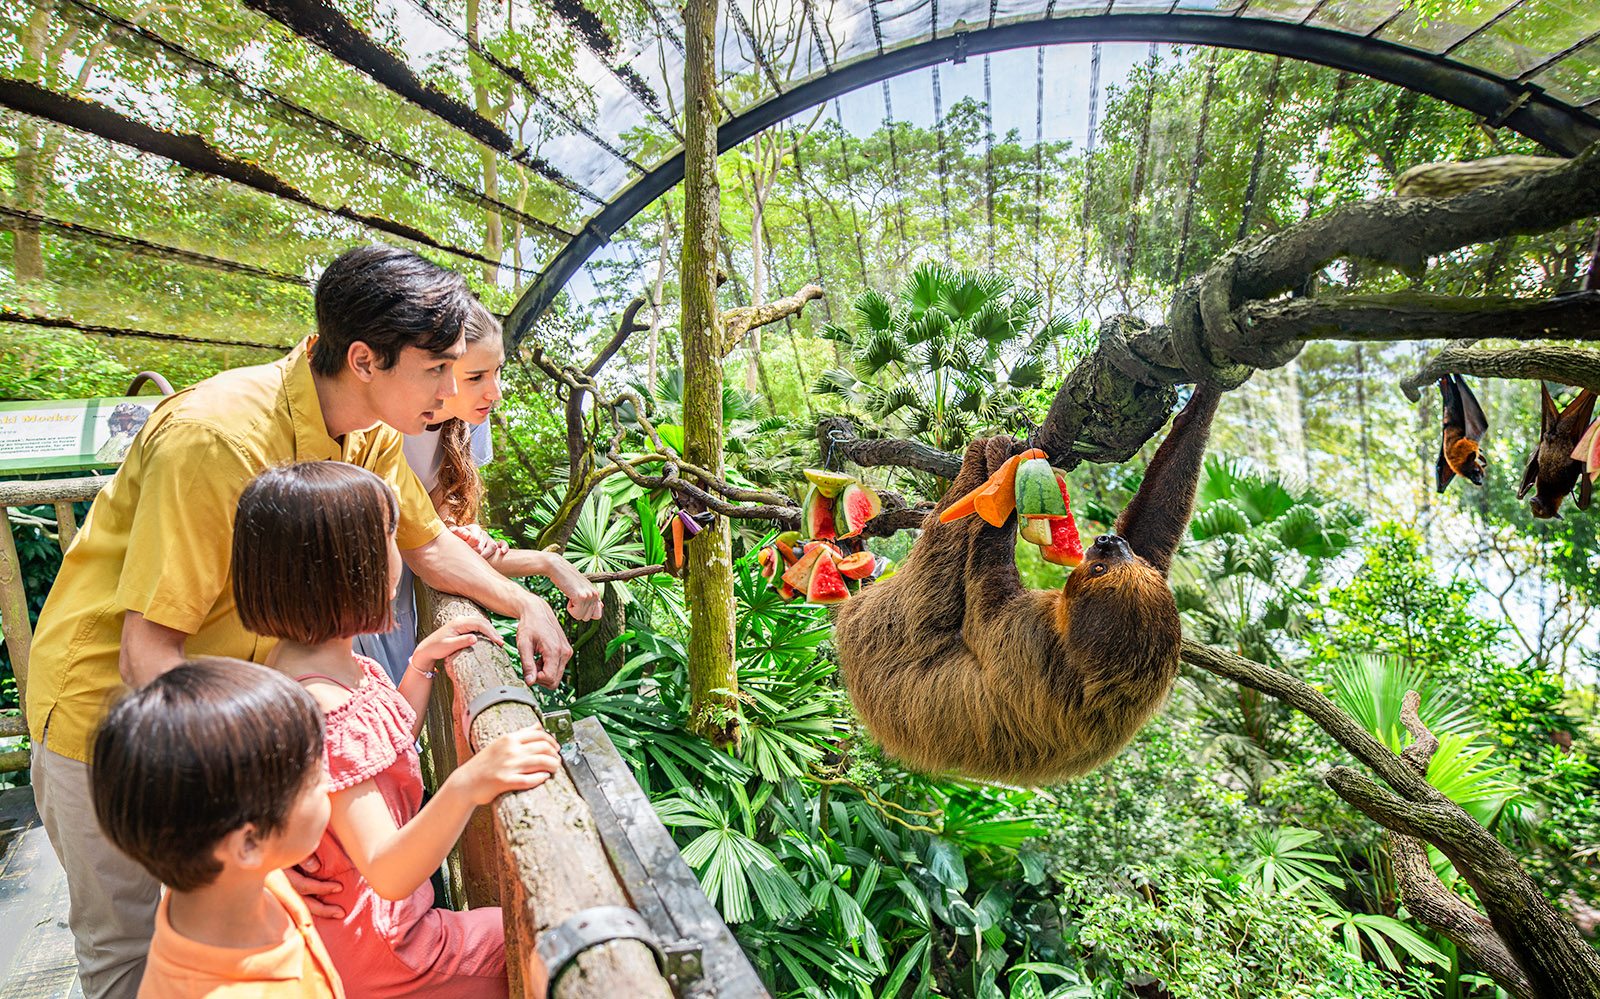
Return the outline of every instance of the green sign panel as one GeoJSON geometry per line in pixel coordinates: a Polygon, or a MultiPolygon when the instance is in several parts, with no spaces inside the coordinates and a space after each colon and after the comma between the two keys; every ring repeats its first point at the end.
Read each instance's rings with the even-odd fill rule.
{"type": "Polygon", "coordinates": [[[0,473],[15,473],[111,467],[121,464],[134,438],[163,397],[160,396],[26,402],[0,402],[0,473]]]}

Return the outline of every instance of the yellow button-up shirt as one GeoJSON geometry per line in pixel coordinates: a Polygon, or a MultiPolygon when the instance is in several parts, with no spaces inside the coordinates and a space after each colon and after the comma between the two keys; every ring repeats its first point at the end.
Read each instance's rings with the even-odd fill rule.
{"type": "Polygon", "coordinates": [[[399,496],[398,546],[403,549],[425,545],[444,530],[427,494],[402,456],[402,435],[388,426],[346,434],[341,442],[329,436],[309,368],[310,337],[279,362],[223,372],[161,401],[139,434],[114,479],[101,491],[68,551],[39,619],[27,674],[26,709],[31,739],[40,742],[49,724],[48,749],[88,763],[94,734],[112,693],[121,686],[118,663],[124,612],[132,610],[156,623],[191,635],[184,648],[188,656],[217,655],[263,661],[274,641],[248,632],[237,615],[230,571],[233,524],[237,501],[248,481],[265,468],[290,462],[331,459],[361,465],[387,481],[399,496]]]}

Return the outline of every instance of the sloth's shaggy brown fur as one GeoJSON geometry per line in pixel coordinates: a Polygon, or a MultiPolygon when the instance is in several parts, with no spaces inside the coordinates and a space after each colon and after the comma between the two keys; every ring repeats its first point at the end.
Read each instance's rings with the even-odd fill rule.
{"type": "Polygon", "coordinates": [[[1166,699],[1177,673],[1182,626],[1165,574],[1190,517],[1207,438],[1219,393],[1200,385],[1153,458],[1138,492],[1116,522],[1117,535],[1101,535],[1059,591],[1024,590],[1014,562],[1016,516],[998,529],[973,516],[940,525],[937,514],[990,476],[1020,445],[1008,436],[975,441],[968,447],[960,472],[900,569],[842,604],[835,631],[843,676],[860,719],[889,754],[922,771],[948,771],[1024,784],[1048,783],[1087,773],[1120,751],[1166,699]]]}

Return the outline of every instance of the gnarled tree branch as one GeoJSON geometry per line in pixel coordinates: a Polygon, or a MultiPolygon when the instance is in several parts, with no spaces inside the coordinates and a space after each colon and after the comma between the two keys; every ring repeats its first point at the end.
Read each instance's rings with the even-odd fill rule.
{"type": "MultiPolygon", "coordinates": [[[[1181,653],[1184,661],[1275,697],[1302,711],[1393,788],[1393,793],[1349,766],[1331,767],[1324,780],[1338,794],[1386,829],[1430,843],[1443,852],[1473,889],[1511,960],[1526,975],[1525,993],[1512,989],[1519,979],[1510,974],[1501,984],[1518,996],[1600,997],[1600,956],[1583,940],[1571,922],[1556,911],[1502,842],[1422,778],[1416,766],[1421,750],[1409,760],[1396,756],[1323,695],[1297,679],[1250,660],[1185,639],[1181,653]]],[[[1490,959],[1484,965],[1488,971],[1505,970],[1490,959]]]]}
{"type": "MultiPolygon", "coordinates": [[[[1416,373],[1401,381],[1400,388],[1412,402],[1418,400],[1421,387],[1432,384],[1445,374],[1459,374],[1508,379],[1540,379],[1600,391],[1600,351],[1559,345],[1535,345],[1508,349],[1482,349],[1448,346],[1427,360],[1416,373]]],[[[1600,324],[1589,332],[1600,337],[1600,324]]]]}
{"type": "Polygon", "coordinates": [[[798,293],[757,306],[746,306],[723,311],[719,314],[723,329],[722,350],[724,354],[732,350],[750,330],[776,322],[802,311],[807,302],[824,296],[823,288],[814,284],[807,284],[798,293]]]}

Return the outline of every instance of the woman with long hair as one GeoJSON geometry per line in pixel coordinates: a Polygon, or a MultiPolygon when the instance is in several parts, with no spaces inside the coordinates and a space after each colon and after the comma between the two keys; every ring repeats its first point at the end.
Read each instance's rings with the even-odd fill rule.
{"type": "MultiPolygon", "coordinates": [[[[415,435],[406,435],[403,444],[405,458],[429,494],[445,526],[466,541],[495,568],[508,577],[546,576],[568,597],[568,612],[576,620],[592,620],[601,616],[601,591],[558,553],[513,549],[494,539],[476,522],[484,488],[477,468],[493,459],[489,415],[502,397],[500,377],[505,361],[501,324],[481,303],[474,300],[464,323],[466,351],[453,365],[458,392],[443,403],[442,419],[415,435]]],[[[356,651],[378,661],[394,679],[402,675],[415,648],[418,629],[410,569],[401,578],[392,607],[396,628],[384,634],[359,636],[356,651]]]]}

